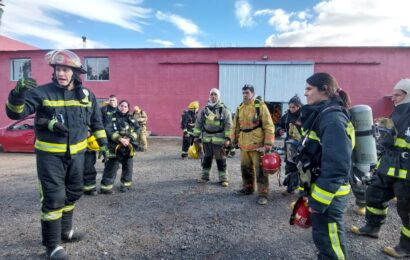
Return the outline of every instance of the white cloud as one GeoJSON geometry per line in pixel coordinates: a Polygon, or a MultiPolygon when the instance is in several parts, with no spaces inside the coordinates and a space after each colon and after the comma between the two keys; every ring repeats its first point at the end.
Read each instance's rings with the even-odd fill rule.
{"type": "Polygon", "coordinates": [[[174,43],[173,42],[159,39],[149,39],[146,41],[160,45],[164,47],[170,47],[174,46],[174,43]]]}
{"type": "Polygon", "coordinates": [[[181,41],[184,45],[188,47],[197,48],[204,47],[196,38],[188,35],[184,37],[181,41]]]}
{"type": "Polygon", "coordinates": [[[240,0],[235,3],[235,13],[236,17],[238,20],[241,27],[251,27],[256,24],[255,23],[252,18],[252,8],[248,1],[244,0],[240,0]]]}
{"type": "Polygon", "coordinates": [[[395,0],[391,1],[377,0],[332,0],[320,2],[311,10],[295,13],[278,12],[277,10],[258,10],[254,15],[271,15],[269,22],[275,29],[276,33],[269,36],[265,42],[265,46],[398,46],[402,45],[410,46],[410,20],[407,13],[410,8],[410,1],[406,0],[395,0]]]}
{"type": "MultiPolygon", "coordinates": [[[[40,38],[51,42],[54,48],[82,48],[82,42],[81,35],[77,35],[69,30],[65,29],[65,25],[58,21],[59,16],[70,15],[76,16],[76,19],[72,21],[77,23],[78,18],[111,24],[134,31],[141,32],[142,30],[141,24],[144,24],[143,19],[148,17],[150,10],[140,7],[142,0],[86,0],[88,1],[74,0],[67,1],[49,0],[36,1],[28,0],[14,0],[6,3],[4,13],[2,19],[2,24],[1,33],[7,35],[25,35],[40,38]]],[[[87,39],[87,47],[91,48],[108,47],[104,44],[87,39]]],[[[83,26],[87,26],[86,22],[83,26]]]]}
{"type": "Polygon", "coordinates": [[[156,14],[157,19],[169,22],[174,25],[179,29],[183,31],[185,34],[192,35],[196,34],[200,31],[199,30],[196,24],[189,20],[174,14],[166,14],[160,11],[157,11],[156,14]]]}
{"type": "Polygon", "coordinates": [[[185,46],[190,47],[203,47],[203,45],[196,39],[195,35],[199,34],[200,30],[196,24],[190,20],[174,14],[167,14],[157,10],[156,15],[157,19],[163,21],[169,22],[175,26],[185,34],[184,38],[181,41],[185,46]]]}

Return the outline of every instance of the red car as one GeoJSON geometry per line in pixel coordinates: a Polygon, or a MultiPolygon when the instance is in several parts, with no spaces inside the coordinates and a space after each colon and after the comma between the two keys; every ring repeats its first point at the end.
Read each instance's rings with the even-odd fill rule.
{"type": "Polygon", "coordinates": [[[35,134],[34,131],[34,116],[30,116],[24,119],[18,120],[7,126],[0,129],[0,146],[4,152],[22,152],[33,153],[34,151],[35,134]]]}

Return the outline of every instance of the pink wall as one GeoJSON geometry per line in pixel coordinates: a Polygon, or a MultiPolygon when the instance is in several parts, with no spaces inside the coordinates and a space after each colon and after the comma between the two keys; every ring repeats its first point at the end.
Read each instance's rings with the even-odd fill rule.
{"type": "MultiPolygon", "coordinates": [[[[192,100],[199,100],[202,106],[207,101],[208,92],[211,87],[218,86],[218,61],[262,61],[261,57],[265,54],[269,57],[267,61],[315,61],[315,72],[324,71],[331,73],[337,78],[342,88],[350,93],[354,104],[368,104],[373,108],[375,116],[388,115],[392,109],[392,103],[383,96],[390,94],[393,86],[399,79],[410,76],[410,49],[393,47],[365,48],[330,47],[328,48],[225,48],[195,49],[111,49],[89,50],[74,50],[81,58],[101,56],[109,58],[110,66],[110,80],[106,82],[84,82],[85,86],[90,88],[100,99],[115,93],[119,99],[126,99],[130,101],[131,106],[138,105],[148,113],[149,119],[149,129],[154,133],[160,135],[179,135],[180,114],[192,100]]],[[[0,52],[0,84],[0,98],[5,105],[8,93],[14,86],[15,82],[10,81],[10,58],[28,57],[32,59],[32,75],[41,84],[50,81],[52,70],[43,60],[46,50],[30,51],[0,52]]],[[[0,127],[10,122],[2,108],[0,112],[0,127]]]]}

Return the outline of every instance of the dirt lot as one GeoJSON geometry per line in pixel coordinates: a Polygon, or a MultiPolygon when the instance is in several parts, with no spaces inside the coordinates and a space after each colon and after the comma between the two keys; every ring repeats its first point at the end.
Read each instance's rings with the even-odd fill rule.
{"type": "MultiPolygon", "coordinates": [[[[199,184],[195,181],[200,175],[201,169],[199,160],[180,160],[180,140],[171,138],[150,139],[149,151],[139,155],[135,160],[134,181],[134,189],[128,193],[116,193],[112,195],[100,195],[93,197],[82,197],[76,205],[75,218],[75,227],[88,233],[86,239],[77,243],[64,245],[72,259],[315,259],[315,249],[311,236],[311,231],[288,225],[290,210],[289,205],[296,197],[283,197],[276,176],[270,178],[271,190],[268,206],[260,206],[256,204],[256,195],[239,197],[233,192],[241,187],[241,181],[238,155],[227,160],[230,174],[230,187],[223,188],[216,184],[216,164],[211,174],[213,178],[210,184],[199,184]]],[[[40,236],[39,203],[34,154],[8,154],[0,153],[0,217],[0,259],[43,259],[44,253],[40,236]]],[[[351,259],[389,259],[381,251],[384,245],[394,245],[398,243],[401,224],[396,212],[396,206],[392,202],[386,224],[382,229],[380,239],[357,237],[348,232],[349,251],[351,259]]],[[[363,225],[365,219],[355,215],[352,198],[345,217],[346,228],[353,224],[363,225]]],[[[97,168],[101,173],[103,166],[99,161],[97,168]]]]}

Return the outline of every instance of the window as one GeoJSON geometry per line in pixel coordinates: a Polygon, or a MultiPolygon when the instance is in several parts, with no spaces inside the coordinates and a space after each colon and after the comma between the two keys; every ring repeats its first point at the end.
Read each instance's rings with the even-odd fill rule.
{"type": "Polygon", "coordinates": [[[109,80],[109,59],[107,58],[102,58],[98,57],[100,58],[85,58],[85,65],[87,73],[86,76],[86,80],[89,81],[102,81],[109,80]]]}
{"type": "Polygon", "coordinates": [[[11,79],[12,81],[16,81],[23,77],[26,78],[31,77],[31,59],[24,58],[20,58],[18,59],[12,59],[11,62],[11,79]]]}

